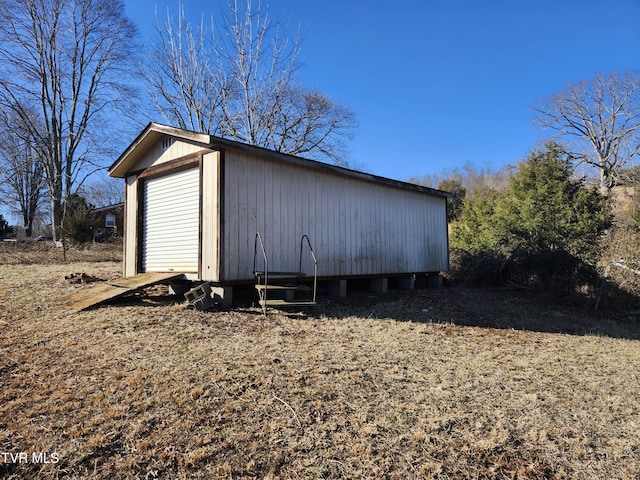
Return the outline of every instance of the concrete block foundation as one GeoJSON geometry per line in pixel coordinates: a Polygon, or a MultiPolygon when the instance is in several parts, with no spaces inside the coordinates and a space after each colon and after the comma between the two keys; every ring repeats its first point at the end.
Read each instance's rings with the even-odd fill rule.
{"type": "Polygon", "coordinates": [[[328,284],[328,296],[336,298],[346,298],[347,292],[347,279],[338,279],[336,280],[330,280],[328,284]]]}
{"type": "Polygon", "coordinates": [[[397,282],[397,287],[401,289],[406,289],[411,290],[415,288],[416,279],[416,275],[408,275],[406,276],[398,277],[397,282]]]}
{"type": "Polygon", "coordinates": [[[380,294],[387,294],[388,290],[388,278],[384,277],[380,277],[371,279],[370,288],[373,293],[380,294]]]}

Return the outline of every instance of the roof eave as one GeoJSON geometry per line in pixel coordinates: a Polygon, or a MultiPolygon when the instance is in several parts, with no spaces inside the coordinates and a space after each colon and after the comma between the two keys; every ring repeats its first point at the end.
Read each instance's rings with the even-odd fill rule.
{"type": "Polygon", "coordinates": [[[279,152],[219,137],[212,136],[209,148],[216,150],[227,148],[234,149],[261,156],[278,160],[287,163],[332,173],[339,175],[351,177],[375,183],[403,189],[416,191],[434,196],[449,198],[453,196],[451,193],[436,189],[420,185],[384,177],[331,164],[279,152]]]}
{"type": "Polygon", "coordinates": [[[150,122],[145,128],[109,168],[108,171],[109,176],[119,178],[124,178],[145,152],[163,136],[167,135],[186,140],[202,144],[205,146],[211,142],[211,137],[207,134],[198,133],[168,126],[153,122],[150,122]]]}
{"type": "Polygon", "coordinates": [[[347,168],[275,151],[243,143],[237,141],[181,129],[151,122],[147,126],[113,164],[108,171],[109,176],[120,178],[125,178],[144,154],[163,136],[167,135],[201,144],[205,148],[220,150],[227,148],[234,149],[293,164],[340,175],[344,175],[389,186],[416,191],[439,197],[452,197],[450,193],[435,189],[354,170],[347,168]]]}

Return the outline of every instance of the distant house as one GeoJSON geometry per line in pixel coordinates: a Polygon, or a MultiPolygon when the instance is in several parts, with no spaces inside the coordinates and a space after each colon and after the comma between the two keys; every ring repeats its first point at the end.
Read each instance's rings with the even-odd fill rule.
{"type": "Polygon", "coordinates": [[[124,230],[124,212],[125,204],[122,203],[112,205],[94,209],[92,213],[98,222],[98,226],[95,235],[97,241],[109,240],[122,237],[124,230]]]}
{"type": "Polygon", "coordinates": [[[226,285],[254,281],[256,234],[261,233],[269,258],[270,268],[277,270],[298,269],[301,236],[308,235],[318,258],[318,277],[327,279],[436,273],[449,269],[446,193],[441,191],[301,158],[212,136],[150,123],[109,169],[109,175],[125,179],[124,275],[128,277],[147,272],[181,272],[191,279],[226,285]]]}

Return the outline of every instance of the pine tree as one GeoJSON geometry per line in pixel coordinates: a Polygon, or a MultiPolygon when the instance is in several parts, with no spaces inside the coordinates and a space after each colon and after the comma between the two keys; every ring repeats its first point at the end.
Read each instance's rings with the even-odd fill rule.
{"type": "Polygon", "coordinates": [[[488,250],[510,257],[519,252],[538,253],[564,251],[591,265],[597,262],[599,240],[605,230],[610,226],[611,218],[608,200],[592,188],[587,188],[580,179],[574,178],[574,168],[569,161],[563,158],[562,149],[555,144],[549,142],[544,150],[531,153],[527,159],[520,164],[511,179],[507,191],[502,194],[492,191],[485,191],[465,199],[459,221],[452,224],[451,241],[452,246],[472,252],[488,250]]]}
{"type": "Polygon", "coordinates": [[[500,250],[506,255],[510,255],[517,251],[525,251],[534,253],[553,252],[563,250],[585,262],[592,265],[597,262],[597,248],[601,235],[610,225],[610,211],[607,199],[598,193],[596,189],[584,186],[582,180],[574,178],[574,168],[569,161],[564,158],[560,148],[555,144],[549,143],[543,151],[531,153],[518,169],[511,179],[509,187],[503,199],[496,207],[494,222],[500,250]]]}

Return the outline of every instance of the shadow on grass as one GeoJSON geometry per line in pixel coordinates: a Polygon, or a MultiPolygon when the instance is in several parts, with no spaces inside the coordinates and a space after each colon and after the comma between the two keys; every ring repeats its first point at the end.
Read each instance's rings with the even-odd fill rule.
{"type": "MultiPolygon", "coordinates": [[[[640,340],[640,315],[631,314],[628,309],[618,308],[607,299],[600,311],[595,311],[592,304],[581,299],[573,298],[560,299],[529,291],[510,288],[470,288],[459,286],[413,290],[391,290],[385,295],[378,295],[362,291],[349,292],[346,299],[325,299],[318,305],[316,314],[332,318],[356,317],[425,323],[433,323],[501,329],[510,329],[558,334],[581,335],[591,335],[633,340],[640,340]]],[[[611,288],[607,298],[615,298],[611,288]]]]}
{"type": "MultiPolygon", "coordinates": [[[[404,290],[393,288],[385,295],[370,293],[365,283],[351,282],[345,299],[329,298],[324,291],[318,295],[318,306],[302,309],[270,309],[270,312],[290,319],[303,321],[310,318],[355,318],[389,320],[404,322],[429,323],[574,335],[591,335],[640,341],[640,315],[630,314],[628,308],[622,306],[622,298],[628,299],[612,285],[607,287],[600,311],[595,311],[592,302],[576,297],[558,298],[528,290],[509,288],[486,288],[458,286],[404,290]]],[[[159,308],[180,304],[186,305],[183,298],[170,295],[166,286],[156,286],[109,301],[109,305],[140,306],[159,308]]],[[[249,287],[234,293],[234,312],[258,318],[262,316],[249,287]]],[[[210,312],[215,313],[226,309],[216,307],[210,312]]]]}

